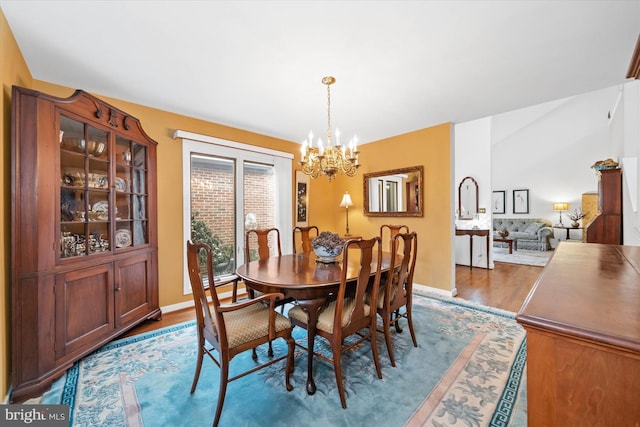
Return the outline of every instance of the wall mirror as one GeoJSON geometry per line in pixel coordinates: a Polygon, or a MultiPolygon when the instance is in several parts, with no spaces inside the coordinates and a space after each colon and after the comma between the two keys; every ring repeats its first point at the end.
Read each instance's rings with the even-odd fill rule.
{"type": "Polygon", "coordinates": [[[410,216],[423,216],[423,165],[364,174],[363,207],[365,216],[391,216],[395,217],[410,216]]]}
{"type": "Polygon", "coordinates": [[[458,219],[473,219],[478,212],[478,185],[474,178],[468,176],[463,179],[460,184],[458,190],[458,219]]]}

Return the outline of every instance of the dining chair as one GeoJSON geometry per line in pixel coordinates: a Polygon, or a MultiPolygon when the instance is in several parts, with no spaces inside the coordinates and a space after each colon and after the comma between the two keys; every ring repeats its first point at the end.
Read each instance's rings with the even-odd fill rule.
{"type": "Polygon", "coordinates": [[[313,251],[312,247],[311,242],[313,238],[318,236],[319,230],[317,226],[297,227],[299,226],[293,228],[293,249],[294,253],[309,253],[313,251]],[[300,235],[300,240],[296,239],[296,235],[300,235]],[[300,242],[300,246],[296,245],[299,240],[300,242]],[[300,248],[300,252],[298,252],[298,248],[300,248]]]}
{"type": "Polygon", "coordinates": [[[397,259],[401,257],[400,267],[394,270],[390,269],[380,284],[380,290],[377,296],[377,312],[382,319],[386,345],[392,366],[396,367],[392,346],[390,329],[391,325],[395,326],[396,332],[402,333],[399,323],[400,318],[406,317],[414,347],[418,347],[412,320],[412,295],[413,279],[416,261],[417,247],[417,235],[415,231],[411,233],[398,233],[391,238],[391,251],[390,266],[395,265],[397,259]],[[404,306],[404,312],[399,312],[404,306]]]}
{"type": "MultiPolygon", "coordinates": [[[[341,354],[369,340],[378,379],[382,378],[376,343],[376,326],[377,316],[374,308],[365,303],[365,296],[372,273],[375,272],[372,288],[373,296],[377,298],[377,291],[380,280],[382,257],[382,250],[379,236],[368,240],[354,239],[346,241],[343,251],[342,274],[336,298],[321,308],[318,317],[316,329],[317,334],[325,339],[330,343],[333,357],[329,358],[315,351],[313,357],[317,357],[328,362],[333,365],[342,407],[346,409],[345,391],[342,377],[341,354]],[[349,261],[350,257],[355,257],[359,263],[355,283],[347,277],[349,261]],[[345,338],[357,334],[358,338],[344,346],[345,338]],[[368,329],[368,333],[360,334],[363,329],[368,329]]],[[[293,325],[307,329],[308,315],[299,305],[289,309],[288,315],[293,325]]],[[[300,347],[304,348],[302,344],[296,343],[300,347]]]]}
{"type": "Polygon", "coordinates": [[[272,255],[282,256],[280,236],[280,232],[278,228],[272,227],[274,228],[253,229],[249,230],[245,233],[245,262],[248,262],[257,258],[252,259],[251,255],[255,251],[258,260],[263,260],[272,255]],[[255,240],[256,248],[251,247],[255,240]],[[275,246],[275,250],[271,248],[275,246]]]}
{"type": "Polygon", "coordinates": [[[187,258],[190,282],[194,299],[197,320],[198,342],[198,355],[195,373],[190,393],[195,392],[202,366],[203,357],[206,353],[220,369],[220,379],[218,401],[213,426],[217,426],[220,419],[228,383],[260,369],[267,367],[286,358],[285,377],[286,390],[291,391],[290,376],[293,371],[295,342],[292,337],[292,326],[288,318],[275,311],[275,301],[284,295],[275,293],[264,294],[254,299],[229,304],[221,305],[215,290],[212,263],[212,252],[209,245],[202,243],[197,244],[187,241],[187,258]],[[281,337],[287,342],[288,350],[286,355],[268,361],[229,378],[230,362],[236,355],[281,337]],[[206,288],[208,288],[212,304],[213,314],[208,303],[206,288]],[[218,352],[218,357],[214,356],[214,351],[218,352]]]}
{"type": "Polygon", "coordinates": [[[380,236],[385,247],[391,249],[391,241],[393,237],[397,234],[402,232],[406,233],[410,232],[408,225],[399,225],[383,224],[380,228],[380,236]]]}
{"type": "MultiPolygon", "coordinates": [[[[253,229],[246,231],[245,236],[245,262],[250,262],[252,253],[255,252],[257,255],[257,260],[263,260],[271,256],[282,256],[280,236],[280,232],[278,228],[272,227],[273,228],[253,229]],[[256,247],[251,247],[254,242],[256,247]],[[271,249],[275,246],[275,250],[271,249]]],[[[284,313],[284,304],[294,301],[289,298],[285,299],[281,297],[276,300],[275,305],[281,307],[281,312],[284,313]]],[[[247,287],[246,291],[251,300],[263,294],[247,287]]],[[[268,352],[269,356],[273,355],[271,340],[268,343],[269,347],[268,352]]],[[[256,354],[254,348],[254,355],[256,354]]]]}
{"type": "MultiPolygon", "coordinates": [[[[245,262],[256,260],[251,257],[252,253],[257,253],[257,260],[263,260],[271,256],[282,256],[280,233],[279,229],[274,227],[275,228],[255,229],[248,230],[245,234],[245,262]],[[255,248],[251,245],[255,241],[256,246],[255,248]],[[277,249],[273,251],[272,246],[277,249]]],[[[247,290],[250,298],[254,298],[257,292],[249,288],[247,290]]],[[[282,300],[277,301],[276,305],[283,305],[290,300],[282,300]]]]}
{"type": "MultiPolygon", "coordinates": [[[[262,229],[252,229],[245,232],[245,262],[256,260],[256,258],[252,259],[252,254],[257,255],[257,260],[263,260],[272,255],[282,256],[280,237],[280,233],[278,228],[266,228],[262,229]],[[274,245],[277,251],[271,251],[274,245]],[[255,247],[251,245],[255,242],[255,247]]],[[[254,298],[257,292],[247,287],[247,292],[250,298],[254,298]]]]}

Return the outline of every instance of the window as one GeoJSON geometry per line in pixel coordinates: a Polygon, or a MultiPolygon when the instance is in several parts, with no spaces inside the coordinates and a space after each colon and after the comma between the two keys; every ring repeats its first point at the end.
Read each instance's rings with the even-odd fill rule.
{"type": "MultiPolygon", "coordinates": [[[[183,139],[183,182],[184,242],[189,239],[208,243],[213,249],[215,277],[222,277],[233,274],[238,265],[244,263],[244,245],[245,221],[254,222],[258,228],[276,227],[280,229],[283,252],[290,252],[292,243],[289,231],[292,223],[291,170],[292,155],[200,135],[190,134],[179,131],[175,134],[183,139]]],[[[185,295],[191,292],[186,267],[186,253],[185,249],[185,277],[183,286],[185,295]]]]}

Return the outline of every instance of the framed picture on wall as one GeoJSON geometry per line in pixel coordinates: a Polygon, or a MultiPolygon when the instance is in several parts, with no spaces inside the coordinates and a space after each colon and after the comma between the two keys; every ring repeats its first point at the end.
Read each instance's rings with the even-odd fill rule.
{"type": "Polygon", "coordinates": [[[308,213],[309,191],[309,176],[300,171],[296,171],[296,201],[295,226],[304,227],[308,226],[308,213]]]}
{"type": "Polygon", "coordinates": [[[529,214],[529,190],[522,189],[520,190],[513,190],[513,214],[529,214]]]}
{"type": "Polygon", "coordinates": [[[506,214],[506,191],[493,191],[492,206],[492,214],[506,214]]]}

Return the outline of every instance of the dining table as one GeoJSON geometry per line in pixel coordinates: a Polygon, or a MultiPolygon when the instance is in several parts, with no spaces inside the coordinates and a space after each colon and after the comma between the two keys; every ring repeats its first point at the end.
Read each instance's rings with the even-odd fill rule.
{"type": "MultiPolygon", "coordinates": [[[[250,261],[236,268],[236,275],[243,279],[245,286],[263,293],[282,293],[287,298],[292,298],[308,315],[307,329],[308,347],[308,356],[306,389],[309,395],[315,394],[316,388],[313,376],[314,342],[316,334],[316,326],[320,310],[327,301],[338,292],[344,266],[342,261],[330,263],[319,262],[314,252],[269,257],[262,260],[250,261]]],[[[353,256],[348,258],[347,275],[347,281],[355,281],[359,271],[359,256],[353,256]]],[[[391,253],[383,253],[381,269],[383,273],[389,270],[391,253]]],[[[377,261],[374,256],[371,276],[375,275],[377,261]]],[[[400,265],[402,257],[396,256],[396,268],[400,265]]]]}

